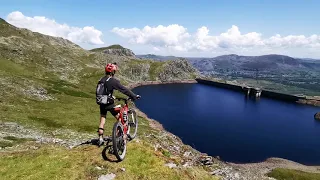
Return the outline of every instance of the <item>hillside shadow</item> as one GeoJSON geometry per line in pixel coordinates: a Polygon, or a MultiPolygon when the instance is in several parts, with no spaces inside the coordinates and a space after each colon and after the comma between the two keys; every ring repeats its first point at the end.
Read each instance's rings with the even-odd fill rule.
{"type": "Polygon", "coordinates": [[[103,150],[102,152],[102,156],[104,160],[111,162],[121,162],[114,156],[113,152],[113,148],[112,145],[108,145],[108,143],[103,150]]]}
{"type": "Polygon", "coordinates": [[[61,123],[60,123],[48,118],[45,118],[33,116],[28,116],[28,118],[38,123],[44,124],[45,126],[55,128],[60,128],[64,125],[61,123]]]}
{"type": "Polygon", "coordinates": [[[110,162],[119,162],[119,161],[115,156],[113,152],[113,150],[112,141],[110,137],[105,137],[104,139],[105,141],[103,145],[99,146],[99,140],[98,138],[94,139],[91,139],[78,145],[78,146],[85,145],[94,145],[98,147],[100,147],[105,146],[102,151],[101,154],[103,159],[110,162]]]}

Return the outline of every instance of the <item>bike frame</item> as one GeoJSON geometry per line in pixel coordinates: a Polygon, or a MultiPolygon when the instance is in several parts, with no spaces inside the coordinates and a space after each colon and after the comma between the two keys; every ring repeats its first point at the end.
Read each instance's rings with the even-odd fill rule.
{"type": "Polygon", "coordinates": [[[127,112],[127,117],[128,115],[128,113],[129,109],[127,101],[126,101],[124,106],[123,107],[115,108],[115,111],[119,113],[119,117],[118,120],[120,121],[124,128],[123,127],[124,131],[124,134],[127,134],[128,128],[127,124],[124,120],[123,115],[124,112],[127,112]]]}

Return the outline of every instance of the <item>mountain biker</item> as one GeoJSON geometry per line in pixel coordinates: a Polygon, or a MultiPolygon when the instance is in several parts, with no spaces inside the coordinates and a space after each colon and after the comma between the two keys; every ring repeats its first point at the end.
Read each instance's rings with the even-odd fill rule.
{"type": "MultiPolygon", "coordinates": [[[[105,66],[105,76],[100,79],[100,81],[105,82],[106,90],[108,91],[107,93],[108,95],[109,93],[112,98],[113,91],[117,90],[131,98],[133,101],[139,99],[140,97],[141,96],[135,94],[127,88],[122,85],[121,85],[119,80],[114,78],[115,73],[118,69],[118,67],[116,63],[110,63],[105,66]]],[[[100,145],[104,142],[103,137],[104,128],[106,117],[108,110],[118,121],[119,117],[119,113],[115,111],[114,107],[115,107],[114,101],[115,100],[111,99],[109,103],[105,105],[104,104],[100,105],[100,124],[98,130],[99,141],[99,145],[100,145]]]]}

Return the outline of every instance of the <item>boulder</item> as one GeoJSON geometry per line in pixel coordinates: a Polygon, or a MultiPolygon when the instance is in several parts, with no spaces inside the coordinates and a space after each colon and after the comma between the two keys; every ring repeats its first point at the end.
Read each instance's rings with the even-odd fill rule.
{"type": "Polygon", "coordinates": [[[315,114],[314,117],[315,119],[320,121],[320,112],[319,112],[315,114]]]}
{"type": "Polygon", "coordinates": [[[199,163],[205,166],[209,166],[213,164],[213,158],[211,156],[203,155],[205,156],[200,156],[198,160],[198,162],[201,162],[199,163]]]}

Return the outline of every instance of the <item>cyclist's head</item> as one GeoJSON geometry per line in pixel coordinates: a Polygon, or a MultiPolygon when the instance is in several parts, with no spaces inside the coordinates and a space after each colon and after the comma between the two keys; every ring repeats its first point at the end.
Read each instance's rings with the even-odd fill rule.
{"type": "Polygon", "coordinates": [[[105,68],[105,72],[107,76],[108,75],[114,76],[114,75],[118,69],[117,63],[108,63],[105,68]]]}

